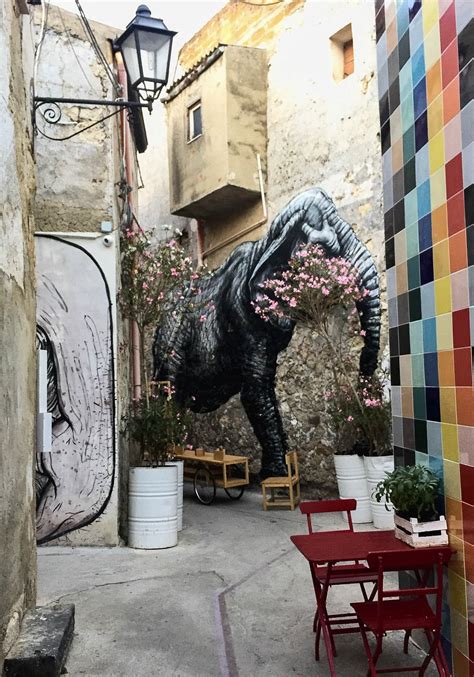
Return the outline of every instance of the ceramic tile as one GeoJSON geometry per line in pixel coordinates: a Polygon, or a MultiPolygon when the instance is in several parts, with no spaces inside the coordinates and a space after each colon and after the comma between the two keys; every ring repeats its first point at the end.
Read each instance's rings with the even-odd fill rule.
{"type": "Polygon", "coordinates": [[[410,323],[410,342],[411,350],[412,354],[420,354],[424,352],[423,341],[423,322],[419,321],[410,323]]]}
{"type": "MultiPolygon", "coordinates": [[[[460,501],[461,496],[460,491],[459,463],[449,460],[445,458],[443,462],[444,468],[444,485],[445,495],[460,501]]],[[[464,509],[464,504],[463,507],[463,522],[464,530],[466,527],[466,521],[464,509]]],[[[473,524],[473,539],[474,537],[474,522],[473,524]]],[[[474,517],[474,510],[473,515],[474,517]]],[[[466,539],[466,532],[465,537],[466,539]]]]}
{"type": "Polygon", "coordinates": [[[460,95],[459,78],[455,77],[452,81],[443,91],[443,109],[444,123],[446,124],[458,114],[460,110],[460,95]]]}
{"type": "Polygon", "coordinates": [[[422,314],[423,318],[428,318],[436,316],[435,315],[434,283],[429,283],[421,287],[421,292],[422,314]]]}
{"type": "Polygon", "coordinates": [[[455,647],[453,647],[453,651],[452,655],[453,659],[453,665],[454,675],[457,677],[461,677],[464,675],[467,677],[471,677],[469,662],[470,662],[468,658],[455,647]]]}
{"type": "Polygon", "coordinates": [[[464,152],[462,158],[463,187],[467,187],[474,183],[474,142],[464,149],[464,152]]]}
{"type": "Polygon", "coordinates": [[[474,19],[466,26],[463,29],[457,36],[459,65],[459,70],[462,71],[465,67],[474,57],[474,19]]]}
{"type": "Polygon", "coordinates": [[[441,58],[442,82],[443,89],[458,75],[459,70],[457,41],[454,39],[444,52],[441,58]]]}
{"type": "Polygon", "coordinates": [[[406,1],[401,3],[397,3],[398,8],[397,15],[397,27],[399,39],[400,43],[406,38],[408,45],[409,50],[409,35],[407,31],[409,25],[408,4],[406,1]]]}
{"type": "Polygon", "coordinates": [[[456,18],[456,24],[457,32],[460,33],[463,29],[469,22],[474,16],[474,5],[468,0],[456,0],[455,6],[456,18]]]}
{"type": "Polygon", "coordinates": [[[474,427],[458,425],[458,444],[460,456],[460,461],[465,465],[474,466],[474,427]]]}
{"type": "Polygon", "coordinates": [[[396,80],[397,76],[398,78],[399,70],[398,49],[395,49],[388,54],[387,62],[388,68],[389,86],[396,80]]]}
{"type": "Polygon", "coordinates": [[[449,277],[445,277],[434,282],[436,315],[441,315],[450,312],[451,308],[451,287],[449,277]]]}
{"type": "Polygon", "coordinates": [[[449,245],[448,240],[443,240],[442,242],[438,243],[433,246],[433,266],[435,279],[439,279],[450,274],[449,259],[449,245]]]}
{"type": "Polygon", "coordinates": [[[379,66],[387,61],[387,37],[385,31],[385,13],[383,9],[377,13],[376,18],[376,33],[377,43],[376,45],[377,63],[379,66]]]}
{"type": "Polygon", "coordinates": [[[465,268],[451,275],[451,284],[452,306],[452,310],[459,310],[469,306],[469,289],[468,272],[466,268],[465,268]]]}
{"type": "Polygon", "coordinates": [[[385,185],[384,183],[383,191],[384,205],[386,209],[390,209],[393,205],[393,184],[391,178],[385,185]]]}
{"type": "Polygon", "coordinates": [[[454,351],[454,365],[456,385],[466,387],[472,387],[472,355],[470,346],[463,348],[456,348],[454,351]]]}
{"type": "Polygon", "coordinates": [[[469,291],[470,305],[474,307],[474,265],[472,265],[468,268],[469,286],[469,291]]]}
{"type": "Polygon", "coordinates": [[[452,273],[466,269],[467,265],[467,250],[466,231],[463,230],[456,233],[449,238],[449,244],[450,266],[452,273]]]}
{"type": "Polygon", "coordinates": [[[440,407],[440,397],[439,388],[433,387],[428,387],[425,389],[426,409],[426,415],[428,420],[439,421],[441,420],[440,407]]]}
{"type": "Polygon", "coordinates": [[[445,171],[446,177],[446,197],[449,199],[463,189],[463,163],[461,153],[460,153],[446,163],[445,171]]]}
{"type": "Polygon", "coordinates": [[[430,66],[428,65],[426,57],[426,42],[425,45],[425,61],[427,69],[426,78],[426,87],[427,103],[428,105],[435,100],[435,98],[442,92],[441,79],[441,63],[439,59],[430,66]]]}
{"type": "MultiPolygon", "coordinates": [[[[423,34],[422,13],[418,12],[410,22],[410,49],[412,55],[420,48],[420,45],[423,50],[423,34]]],[[[412,4],[416,7],[416,1],[412,4]]]]}
{"type": "Polygon", "coordinates": [[[423,31],[425,36],[435,27],[437,27],[439,16],[439,8],[437,2],[428,2],[430,1],[422,3],[422,11],[423,31]]]}
{"type": "MultiPolygon", "coordinates": [[[[412,121],[410,127],[404,132],[402,141],[403,149],[403,156],[405,160],[408,160],[415,156],[415,147],[414,124],[412,121]]],[[[413,109],[412,105],[409,106],[410,110],[408,113],[404,112],[404,108],[405,102],[402,102],[402,120],[404,130],[405,128],[405,120],[414,120],[413,113],[413,109]]]]}
{"type": "Polygon", "coordinates": [[[414,425],[414,421],[412,417],[407,417],[403,419],[403,448],[411,450],[415,450],[415,442],[414,425]]]}
{"type": "Polygon", "coordinates": [[[474,392],[472,387],[456,387],[457,420],[460,425],[467,426],[474,426],[474,392]]]}
{"type": "MultiPolygon", "coordinates": [[[[406,239],[407,257],[409,261],[413,257],[415,257],[416,266],[419,271],[419,263],[417,255],[418,255],[419,251],[418,226],[416,222],[406,228],[406,239]]],[[[419,272],[418,273],[418,284],[414,286],[419,286],[419,272]]]]}
{"type": "Polygon", "coordinates": [[[428,140],[427,117],[427,111],[425,110],[417,117],[415,111],[415,151],[417,152],[426,145],[428,140]]]}
{"type": "Polygon", "coordinates": [[[438,457],[442,457],[442,445],[441,426],[440,422],[434,421],[427,421],[427,438],[428,448],[429,454],[438,457]]]}
{"type": "Polygon", "coordinates": [[[457,436],[457,429],[456,424],[457,420],[456,409],[456,389],[453,387],[440,387],[440,404],[441,418],[443,429],[443,446],[444,452],[449,454],[449,458],[453,460],[459,460],[459,454],[457,436]],[[445,438],[449,443],[447,448],[444,443],[445,438]]]}
{"type": "Polygon", "coordinates": [[[432,211],[432,236],[433,242],[439,242],[444,239],[448,236],[447,213],[447,204],[442,204],[437,208],[432,211]]]}
{"type": "Polygon", "coordinates": [[[461,114],[462,147],[465,148],[469,145],[474,142],[474,100],[462,109],[461,114]]]}
{"type": "Polygon", "coordinates": [[[391,134],[392,148],[395,141],[401,138],[402,133],[401,118],[401,108],[399,105],[396,110],[392,112],[390,119],[391,130],[391,134]]]}
{"type": "Polygon", "coordinates": [[[445,158],[447,162],[461,152],[462,148],[461,121],[461,116],[457,114],[448,124],[444,129],[445,151],[445,158]]]}
{"type": "Polygon", "coordinates": [[[465,655],[468,655],[467,621],[465,617],[460,614],[454,609],[450,610],[451,624],[451,641],[453,646],[455,647],[465,655]]]}
{"type": "MultiPolygon", "coordinates": [[[[464,541],[451,533],[449,525],[448,527],[449,544],[454,551],[449,564],[449,569],[455,572],[459,576],[465,578],[465,564],[464,541]]],[[[457,522],[462,525],[462,512],[461,515],[461,519],[457,522]]],[[[446,503],[450,500],[455,500],[447,498],[446,503]]],[[[458,504],[461,505],[461,503],[457,501],[458,504]]]]}
{"type": "Polygon", "coordinates": [[[420,252],[424,251],[432,246],[432,236],[431,215],[432,214],[428,213],[419,220],[418,225],[418,236],[419,248],[420,252]]]}
{"type": "Polygon", "coordinates": [[[402,102],[411,94],[412,90],[412,73],[411,64],[409,60],[401,69],[399,74],[400,82],[400,98],[402,102]]]}
{"type": "Polygon", "coordinates": [[[401,264],[396,266],[397,276],[397,288],[398,294],[401,294],[407,292],[408,288],[407,270],[407,266],[406,262],[402,262],[401,264]]]}
{"type": "Polygon", "coordinates": [[[395,254],[397,265],[407,260],[406,239],[406,234],[404,230],[395,235],[394,241],[395,247],[395,254]]]}
{"type": "Polygon", "coordinates": [[[425,384],[430,387],[439,387],[438,374],[438,356],[436,352],[430,353],[425,353],[424,358],[425,384]]]}
{"type": "Polygon", "coordinates": [[[380,65],[378,69],[377,82],[379,97],[383,95],[386,92],[388,92],[388,65],[386,60],[382,65],[380,65]]]}
{"type": "Polygon", "coordinates": [[[430,138],[432,138],[442,130],[444,124],[443,119],[443,99],[440,94],[428,107],[428,133],[430,138]]]}
{"type": "Polygon", "coordinates": [[[389,95],[389,106],[390,114],[397,109],[400,104],[400,100],[399,83],[398,78],[389,85],[388,93],[389,95]]]}
{"type": "MultiPolygon", "coordinates": [[[[431,176],[430,185],[430,189],[431,205],[433,209],[435,209],[443,205],[446,201],[446,184],[445,171],[443,165],[431,176]]],[[[439,136],[443,137],[442,132],[439,136]]]]}
{"type": "Polygon", "coordinates": [[[446,314],[440,315],[436,317],[437,333],[437,340],[438,350],[453,350],[453,342],[452,321],[451,314],[447,313],[446,314]]]}
{"type": "MultiPolygon", "coordinates": [[[[387,53],[390,55],[396,47],[398,42],[398,38],[396,25],[396,21],[391,21],[388,25],[386,30],[387,42],[387,53]]],[[[388,22],[387,10],[385,13],[385,22],[388,22]]]]}
{"type": "Polygon", "coordinates": [[[472,519],[470,524],[465,522],[466,516],[463,505],[463,520],[464,542],[464,552],[465,566],[466,578],[469,582],[474,583],[474,546],[466,537],[466,528],[471,530],[470,538],[474,538],[474,511],[469,515],[472,519]]]}
{"type": "Polygon", "coordinates": [[[403,419],[397,416],[392,417],[392,426],[393,444],[399,446],[403,446],[403,419]]]}
{"type": "Polygon", "coordinates": [[[430,174],[434,174],[444,163],[444,134],[440,131],[436,136],[430,138],[429,142],[430,170],[430,174]]]}
{"type": "Polygon", "coordinates": [[[407,386],[412,385],[412,372],[411,357],[408,353],[404,355],[400,355],[400,372],[401,382],[402,386],[407,386]]]}
{"type": "Polygon", "coordinates": [[[462,193],[458,193],[448,200],[447,206],[448,226],[448,230],[449,236],[465,229],[465,221],[464,198],[462,193]]]}
{"type": "Polygon", "coordinates": [[[394,267],[393,267],[386,271],[387,295],[389,299],[394,297],[397,295],[396,284],[396,271],[394,267]]]}
{"type": "Polygon", "coordinates": [[[440,28],[440,43],[442,53],[450,45],[456,36],[456,29],[455,8],[454,3],[451,3],[440,18],[439,26],[440,28]]]}
{"type": "Polygon", "coordinates": [[[413,408],[413,395],[411,387],[407,387],[401,386],[402,414],[404,418],[412,419],[414,411],[413,408]]]}
{"type": "Polygon", "coordinates": [[[424,47],[422,45],[416,50],[411,59],[412,79],[413,86],[415,86],[425,75],[424,47]]]}
{"type": "MultiPolygon", "coordinates": [[[[466,586],[467,608],[467,614],[468,620],[470,624],[474,623],[474,585],[467,581],[466,582],[466,586]]],[[[471,650],[471,656],[473,653],[471,650]]]]}
{"type": "Polygon", "coordinates": [[[469,504],[474,506],[474,467],[466,465],[461,464],[460,467],[461,493],[462,501],[469,504]]]}
{"type": "Polygon", "coordinates": [[[459,80],[460,107],[461,109],[472,101],[473,97],[474,67],[474,59],[471,59],[469,63],[460,71],[459,80]]]}
{"type": "Polygon", "coordinates": [[[453,351],[448,350],[438,351],[438,362],[439,380],[440,386],[454,386],[455,384],[454,358],[453,351]]]}
{"type": "Polygon", "coordinates": [[[453,324],[453,344],[455,348],[458,348],[470,346],[470,334],[469,311],[468,308],[453,312],[452,320],[453,324]]]}
{"type": "Polygon", "coordinates": [[[463,529],[462,506],[461,501],[455,499],[448,496],[447,495],[445,503],[445,516],[448,523],[448,531],[450,538],[454,537],[463,540],[463,529]]]}
{"type": "MultiPolygon", "coordinates": [[[[403,166],[403,141],[400,136],[396,139],[392,137],[392,169],[394,176],[403,166]]],[[[398,200],[394,198],[394,202],[397,202],[398,200]]],[[[401,196],[399,197],[403,197],[403,190],[401,196]]]]}
{"type": "MultiPolygon", "coordinates": [[[[417,184],[420,185],[428,179],[430,174],[429,169],[429,150],[426,144],[418,150],[415,154],[415,164],[416,176],[417,184]]],[[[418,192],[417,194],[417,203],[418,201],[418,192]]],[[[423,213],[427,213],[428,209],[423,213]]],[[[420,211],[418,208],[418,214],[420,211]]],[[[416,134],[416,127],[415,132],[416,134]]]]}
{"type": "Polygon", "coordinates": [[[400,386],[392,386],[391,391],[391,401],[392,413],[393,417],[401,417],[401,391],[400,386]]]}
{"type": "Polygon", "coordinates": [[[464,190],[465,210],[465,222],[467,226],[474,224],[474,184],[464,190]]]}
{"type": "Polygon", "coordinates": [[[466,581],[455,573],[451,568],[448,573],[449,583],[449,600],[451,608],[455,610],[465,618],[467,618],[467,608],[466,581]]]}
{"type": "MultiPolygon", "coordinates": [[[[467,256],[468,266],[473,267],[474,263],[474,225],[472,225],[467,227],[466,231],[467,247],[467,256]]],[[[474,305],[474,301],[471,301],[471,305],[474,305]]]]}
{"type": "MultiPolygon", "coordinates": [[[[393,175],[392,164],[392,150],[390,147],[383,156],[382,160],[383,174],[383,181],[384,185],[391,181],[393,175]]],[[[387,206],[384,207],[387,209],[387,206]]]]}
{"type": "Polygon", "coordinates": [[[389,327],[394,327],[398,326],[398,313],[397,298],[393,298],[388,300],[388,311],[389,327]]]}

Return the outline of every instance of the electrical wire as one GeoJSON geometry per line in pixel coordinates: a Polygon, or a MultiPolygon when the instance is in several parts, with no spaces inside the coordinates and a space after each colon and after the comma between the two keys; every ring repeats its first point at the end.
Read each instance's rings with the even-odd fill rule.
{"type": "Polygon", "coordinates": [[[45,35],[49,10],[49,0],[43,0],[42,5],[42,12],[39,39],[35,49],[34,58],[33,81],[33,91],[35,91],[36,87],[38,69],[41,50],[45,35]]]}
{"type": "Polygon", "coordinates": [[[88,84],[91,92],[95,94],[97,98],[101,98],[102,94],[97,91],[94,86],[89,79],[80,61],[72,43],[69,30],[66,26],[61,8],[58,6],[59,13],[60,17],[67,40],[77,62],[80,69],[84,76],[84,77],[88,84]]]}
{"type": "Polygon", "coordinates": [[[110,67],[105,56],[102,51],[93,32],[88,20],[83,10],[79,0],[74,0],[77,7],[81,21],[83,25],[85,32],[99,60],[102,64],[111,83],[118,97],[122,95],[122,89],[110,67]]]}

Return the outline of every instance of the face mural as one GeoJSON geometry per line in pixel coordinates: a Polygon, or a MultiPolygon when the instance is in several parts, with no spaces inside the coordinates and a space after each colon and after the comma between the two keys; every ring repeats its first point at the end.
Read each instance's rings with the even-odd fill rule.
{"type": "Polygon", "coordinates": [[[36,237],[37,277],[37,347],[47,352],[47,381],[48,411],[52,413],[52,453],[37,453],[36,474],[37,518],[37,538],[39,543],[47,542],[92,523],[104,512],[112,492],[115,466],[115,436],[113,336],[110,293],[104,274],[94,258],[82,246],[51,236],[36,237]]]}
{"type": "Polygon", "coordinates": [[[275,378],[278,354],[289,345],[295,324],[287,320],[277,324],[266,323],[255,314],[252,306],[265,280],[286,269],[291,258],[302,244],[319,244],[329,256],[340,256],[351,262],[359,273],[362,288],[368,293],[358,307],[362,328],[365,332],[364,344],[360,358],[360,371],[365,375],[371,375],[376,369],[380,338],[380,297],[377,270],[369,252],[356,236],[350,225],[340,218],[331,199],[320,188],[312,188],[293,198],[272,223],[267,235],[259,241],[243,243],[236,248],[220,268],[201,282],[195,312],[181,307],[178,300],[164,322],[157,328],[153,348],[154,380],[171,380],[174,384],[178,399],[189,404],[194,412],[207,412],[215,410],[240,391],[241,401],[262,449],[262,477],[287,474],[285,457],[288,447],[275,393],[275,378]],[[201,315],[201,308],[206,308],[204,322],[201,315]]]}

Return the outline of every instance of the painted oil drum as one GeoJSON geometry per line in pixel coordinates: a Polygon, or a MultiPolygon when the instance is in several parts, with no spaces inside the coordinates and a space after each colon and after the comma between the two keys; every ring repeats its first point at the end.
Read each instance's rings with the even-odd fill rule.
{"type": "MultiPolygon", "coordinates": [[[[338,485],[340,498],[354,498],[357,502],[357,509],[351,513],[352,519],[354,523],[368,523],[372,522],[372,515],[371,511],[363,458],[354,453],[350,455],[335,455],[334,457],[336,472],[336,477],[338,485]]],[[[342,517],[347,518],[344,512],[342,517]]]]}
{"type": "Polygon", "coordinates": [[[178,469],[176,465],[169,465],[155,468],[131,468],[129,472],[129,494],[128,543],[129,547],[143,549],[151,549],[168,548],[177,545],[178,539],[178,469]]]}

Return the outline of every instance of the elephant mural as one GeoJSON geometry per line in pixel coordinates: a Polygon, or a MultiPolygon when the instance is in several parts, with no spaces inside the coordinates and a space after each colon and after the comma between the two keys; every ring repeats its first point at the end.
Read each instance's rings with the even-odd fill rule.
{"type": "Polygon", "coordinates": [[[286,474],[285,455],[288,447],[275,393],[275,378],[278,354],[289,345],[295,324],[287,319],[272,323],[265,322],[256,315],[251,305],[264,281],[285,269],[289,260],[303,243],[320,244],[329,256],[343,256],[359,271],[361,287],[369,292],[359,304],[361,326],[365,331],[364,344],[360,357],[360,372],[365,375],[371,375],[376,368],[380,339],[380,304],[378,276],[374,261],[349,224],[340,218],[333,202],[321,188],[311,188],[294,197],[272,223],[266,236],[255,242],[247,242],[237,246],[220,268],[205,278],[200,285],[197,308],[209,305],[204,322],[199,310],[190,311],[180,307],[180,301],[176,302],[174,316],[172,311],[156,330],[153,346],[154,380],[169,380],[174,384],[177,398],[183,402],[189,402],[192,410],[201,413],[213,411],[239,392],[242,404],[262,449],[261,477],[286,474]]]}

